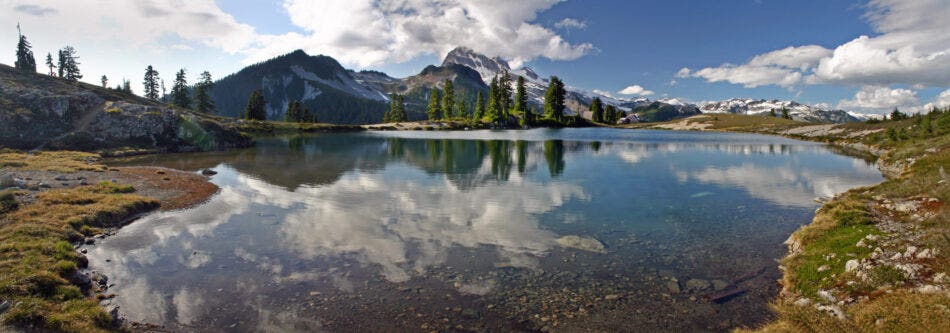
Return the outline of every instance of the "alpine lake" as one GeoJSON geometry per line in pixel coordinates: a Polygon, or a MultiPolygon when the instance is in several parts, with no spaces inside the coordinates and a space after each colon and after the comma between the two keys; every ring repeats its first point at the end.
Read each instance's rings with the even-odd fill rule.
{"type": "Polygon", "coordinates": [[[148,214],[93,245],[86,245],[91,269],[108,277],[112,298],[101,301],[104,307],[118,309],[126,320],[157,325],[168,331],[360,332],[423,331],[505,332],[510,331],[722,331],[761,324],[772,318],[767,304],[779,293],[777,260],[786,255],[785,239],[800,226],[810,223],[821,198],[884,180],[873,161],[838,154],[827,145],[762,135],[610,129],[597,128],[435,132],[396,131],[318,134],[260,139],[254,148],[221,152],[143,156],[114,162],[126,165],[155,165],[197,172],[210,168],[218,173],[210,178],[221,190],[205,203],[186,209],[148,214]]]}

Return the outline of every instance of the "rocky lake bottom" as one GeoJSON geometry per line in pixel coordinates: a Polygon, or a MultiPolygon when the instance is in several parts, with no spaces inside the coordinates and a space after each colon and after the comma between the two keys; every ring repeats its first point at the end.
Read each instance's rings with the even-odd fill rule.
{"type": "Polygon", "coordinates": [[[108,277],[106,308],[118,307],[124,319],[177,331],[721,331],[764,323],[770,318],[768,303],[779,292],[777,262],[785,253],[783,242],[797,227],[808,223],[819,205],[815,200],[883,179],[871,162],[836,154],[823,145],[774,137],[742,134],[590,129],[540,130],[521,131],[397,132],[322,134],[261,140],[255,148],[213,153],[147,156],[114,162],[123,165],[156,165],[191,171],[214,169],[212,181],[222,189],[206,203],[182,210],[152,213],[87,247],[91,270],[108,277]]]}

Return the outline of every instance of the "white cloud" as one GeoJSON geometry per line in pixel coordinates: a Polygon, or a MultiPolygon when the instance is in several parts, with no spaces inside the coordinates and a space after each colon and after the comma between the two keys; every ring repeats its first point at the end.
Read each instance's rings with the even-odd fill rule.
{"type": "Polygon", "coordinates": [[[889,86],[899,84],[921,87],[945,86],[950,84],[950,36],[947,32],[945,18],[950,16],[950,9],[945,0],[923,0],[913,1],[891,0],[870,0],[865,17],[879,36],[860,36],[831,50],[815,45],[786,48],[755,56],[747,63],[741,65],[725,64],[692,72],[685,68],[678,73],[677,77],[691,76],[705,79],[710,82],[724,81],[749,87],[772,85],[787,87],[803,84],[825,84],[889,86]]]}
{"type": "Polygon", "coordinates": [[[685,68],[681,68],[675,75],[675,77],[680,78],[686,78],[690,77],[691,71],[689,68],[683,67],[685,68]]]}
{"type": "Polygon", "coordinates": [[[648,96],[654,94],[654,92],[646,89],[639,85],[631,85],[618,92],[619,94],[628,95],[648,96]]]}
{"type": "Polygon", "coordinates": [[[278,36],[263,36],[262,46],[250,53],[250,61],[262,60],[300,47],[309,52],[331,55],[346,64],[364,66],[406,61],[425,54],[443,55],[457,46],[465,46],[490,56],[499,56],[517,64],[539,57],[557,60],[573,60],[596,50],[590,43],[572,44],[551,30],[532,22],[539,12],[549,9],[557,1],[543,0],[509,1],[497,0],[462,1],[458,0],[379,0],[330,0],[317,2],[300,0],[285,0],[284,5],[293,23],[304,30],[306,34],[290,33],[278,36]]]}
{"type": "Polygon", "coordinates": [[[805,72],[818,65],[821,58],[830,55],[831,51],[820,46],[814,45],[808,45],[799,47],[789,47],[755,56],[748,63],[740,65],[724,64],[718,67],[711,67],[692,72],[687,68],[683,68],[677,73],[677,77],[690,77],[703,78],[710,82],[719,82],[723,81],[735,84],[741,84],[749,88],[767,85],[776,85],[784,87],[791,87],[803,82],[805,72]]]}
{"type": "Polygon", "coordinates": [[[858,110],[865,112],[881,114],[889,112],[895,108],[899,108],[905,112],[912,113],[920,111],[919,104],[919,100],[916,92],[908,89],[891,89],[887,87],[873,86],[867,86],[859,90],[851,100],[841,100],[838,104],[838,108],[849,110],[858,110]]]}
{"type": "Polygon", "coordinates": [[[578,29],[584,29],[587,27],[587,23],[584,21],[580,21],[576,19],[572,18],[566,18],[554,24],[555,27],[561,29],[565,30],[578,29]]]}

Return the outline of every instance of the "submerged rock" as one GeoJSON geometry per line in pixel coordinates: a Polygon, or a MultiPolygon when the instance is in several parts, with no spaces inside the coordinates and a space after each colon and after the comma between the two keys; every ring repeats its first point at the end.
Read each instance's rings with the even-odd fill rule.
{"type": "Polygon", "coordinates": [[[691,291],[700,291],[706,289],[710,287],[710,283],[708,281],[700,279],[691,279],[686,282],[686,288],[691,291]]]}
{"type": "Polygon", "coordinates": [[[559,245],[564,247],[577,249],[585,251],[600,253],[606,253],[604,244],[598,240],[590,237],[583,237],[575,235],[567,235],[556,240],[559,245]]]}

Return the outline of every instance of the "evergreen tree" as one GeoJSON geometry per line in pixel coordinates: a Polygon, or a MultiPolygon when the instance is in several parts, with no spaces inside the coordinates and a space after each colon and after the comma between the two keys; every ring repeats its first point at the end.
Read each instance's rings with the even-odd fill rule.
{"type": "Polygon", "coordinates": [[[455,96],[453,84],[451,80],[446,79],[443,86],[442,101],[442,115],[443,119],[448,119],[454,114],[456,106],[455,101],[455,96]]]}
{"type": "Polygon", "coordinates": [[[163,79],[160,79],[160,85],[161,93],[160,98],[162,102],[167,102],[168,100],[168,96],[165,84],[163,79]]]}
{"type": "Polygon", "coordinates": [[[64,74],[61,76],[68,80],[77,81],[83,77],[78,66],[81,64],[78,60],[79,58],[76,54],[76,50],[70,46],[66,46],[61,50],[60,65],[60,71],[64,74]]]}
{"type": "Polygon", "coordinates": [[[19,38],[18,39],[15,64],[15,68],[22,71],[32,72],[36,72],[36,64],[34,55],[31,49],[31,44],[27,41],[26,36],[23,35],[20,30],[20,25],[18,24],[17,26],[19,38]]]}
{"type": "Polygon", "coordinates": [[[769,112],[769,115],[772,117],[777,117],[777,115],[774,108],[771,108],[769,112]]]}
{"type": "Polygon", "coordinates": [[[467,106],[464,98],[460,98],[457,104],[457,109],[456,116],[459,117],[467,118],[469,115],[467,106]]]}
{"type": "Polygon", "coordinates": [[[428,120],[433,121],[438,120],[440,112],[441,106],[439,89],[435,88],[430,91],[428,105],[426,113],[427,113],[428,120]]]}
{"type": "Polygon", "coordinates": [[[603,105],[601,99],[598,97],[594,97],[589,107],[589,111],[591,111],[592,115],[592,121],[602,123],[605,121],[604,116],[603,105]]]}
{"type": "Polygon", "coordinates": [[[132,88],[131,90],[130,80],[124,80],[121,89],[122,91],[128,93],[128,94],[132,94],[132,88]]]}
{"type": "Polygon", "coordinates": [[[195,85],[194,89],[195,111],[202,113],[214,113],[216,108],[212,99],[211,100],[210,92],[214,85],[211,75],[208,71],[204,71],[199,75],[199,80],[195,85]]]}
{"type": "Polygon", "coordinates": [[[549,86],[545,94],[544,112],[546,117],[558,121],[563,121],[565,105],[564,104],[565,95],[566,95],[563,82],[557,76],[552,76],[549,82],[549,86]]]}
{"type": "Polygon", "coordinates": [[[57,66],[58,71],[57,73],[60,78],[64,77],[66,64],[66,59],[62,49],[58,51],[57,66]]]}
{"type": "Polygon", "coordinates": [[[619,118],[616,107],[612,105],[606,105],[604,108],[604,119],[605,123],[610,124],[615,124],[619,118]]]}
{"type": "Polygon", "coordinates": [[[787,119],[792,119],[789,113],[789,109],[788,109],[784,107],[781,110],[781,112],[782,118],[787,119]]]}
{"type": "Polygon", "coordinates": [[[144,90],[143,93],[145,98],[152,100],[158,100],[159,96],[158,92],[158,88],[159,72],[150,65],[148,65],[145,71],[143,82],[143,86],[144,90]]]}
{"type": "Polygon", "coordinates": [[[181,69],[176,74],[175,80],[171,91],[171,95],[172,103],[177,106],[184,108],[191,108],[192,103],[191,98],[189,94],[186,77],[186,73],[185,69],[181,69]]]}
{"type": "Polygon", "coordinates": [[[527,120],[528,115],[527,114],[528,109],[527,100],[528,97],[526,91],[525,84],[525,80],[522,76],[518,76],[516,87],[516,91],[514,101],[514,107],[513,109],[516,115],[520,116],[523,119],[527,120]]]}
{"type": "Polygon", "coordinates": [[[893,120],[901,120],[906,119],[908,118],[907,114],[900,112],[896,107],[891,114],[890,119],[893,120]]]}
{"type": "Polygon", "coordinates": [[[492,80],[489,86],[488,103],[487,107],[486,114],[491,122],[495,122],[501,119],[501,114],[498,96],[499,96],[499,90],[498,79],[496,75],[492,80]]]}
{"type": "Polygon", "coordinates": [[[243,116],[244,119],[255,120],[266,120],[267,113],[265,107],[265,102],[261,89],[253,91],[249,98],[248,103],[245,109],[243,116]]]}
{"type": "Polygon", "coordinates": [[[306,115],[303,110],[299,101],[294,101],[289,104],[285,114],[285,121],[290,122],[304,122],[308,120],[306,115]]]}
{"type": "Polygon", "coordinates": [[[473,119],[480,120],[485,117],[486,105],[482,91],[477,91],[475,110],[473,115],[473,119]]]}
{"type": "Polygon", "coordinates": [[[500,115],[502,119],[507,119],[507,115],[508,116],[513,103],[512,102],[511,77],[508,71],[504,71],[499,81],[498,86],[498,100],[499,110],[501,113],[500,115]]]}
{"type": "Polygon", "coordinates": [[[106,75],[102,75],[101,78],[101,84],[103,88],[107,88],[108,86],[108,79],[106,75]]]}
{"type": "Polygon", "coordinates": [[[390,99],[390,109],[384,116],[384,122],[387,123],[398,122],[402,122],[407,121],[407,114],[405,110],[404,101],[404,96],[398,94],[392,93],[390,99]]]}
{"type": "Polygon", "coordinates": [[[54,69],[58,67],[54,64],[53,59],[50,53],[48,53],[46,59],[46,65],[49,69],[49,73],[50,77],[55,75],[54,69]]]}

